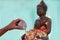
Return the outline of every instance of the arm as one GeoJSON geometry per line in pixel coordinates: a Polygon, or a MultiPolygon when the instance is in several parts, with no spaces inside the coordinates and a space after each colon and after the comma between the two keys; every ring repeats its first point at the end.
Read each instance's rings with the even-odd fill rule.
{"type": "Polygon", "coordinates": [[[48,19],[46,23],[45,22],[47,29],[48,27],[48,31],[47,33],[48,35],[51,31],[51,19],[48,19]]]}
{"type": "Polygon", "coordinates": [[[0,30],[0,36],[1,36],[8,31],[7,25],[6,27],[5,27],[1,29],[0,30]]]}
{"type": "MultiPolygon", "coordinates": [[[[17,20],[14,20],[8,25],[1,29],[0,30],[0,36],[1,36],[8,31],[15,29],[23,30],[23,28],[19,26],[16,26],[16,24],[19,20],[20,22],[20,19],[15,19],[17,20]]],[[[21,19],[21,21],[22,21],[22,20],[21,19]]],[[[23,20],[23,22],[24,22],[24,21],[23,20]]]]}
{"type": "Polygon", "coordinates": [[[35,21],[34,28],[38,29],[45,23],[47,19],[41,21],[38,19],[35,21]]]}
{"type": "Polygon", "coordinates": [[[34,25],[34,29],[38,29],[39,27],[39,20],[36,20],[34,25]]]}
{"type": "Polygon", "coordinates": [[[46,21],[42,20],[43,21],[36,20],[34,26],[35,29],[39,29],[42,25],[46,24],[47,29],[48,27],[48,32],[47,33],[48,35],[51,31],[51,19],[47,18],[47,19],[44,20],[46,21]],[[48,23],[46,23],[46,22],[47,22],[48,23]]]}

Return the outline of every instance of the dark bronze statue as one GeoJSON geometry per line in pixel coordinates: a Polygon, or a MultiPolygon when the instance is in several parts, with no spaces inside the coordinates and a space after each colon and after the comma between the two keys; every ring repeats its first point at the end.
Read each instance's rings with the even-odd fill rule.
{"type": "MultiPolygon", "coordinates": [[[[47,35],[51,32],[51,19],[46,16],[47,7],[43,0],[42,0],[40,4],[37,5],[37,15],[39,16],[38,20],[37,18],[34,25],[34,29],[39,29],[43,26],[48,30],[44,30],[45,33],[46,31],[47,35]]],[[[24,38],[25,34],[22,36],[22,40],[26,40],[24,38]]],[[[48,36],[47,38],[42,38],[42,40],[48,40],[48,36]]]]}

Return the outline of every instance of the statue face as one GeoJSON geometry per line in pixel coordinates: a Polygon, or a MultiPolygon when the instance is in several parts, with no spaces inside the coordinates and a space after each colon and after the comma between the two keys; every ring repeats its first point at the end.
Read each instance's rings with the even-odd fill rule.
{"type": "Polygon", "coordinates": [[[44,7],[37,7],[37,15],[40,16],[45,15],[46,11],[42,8],[44,7]]]}

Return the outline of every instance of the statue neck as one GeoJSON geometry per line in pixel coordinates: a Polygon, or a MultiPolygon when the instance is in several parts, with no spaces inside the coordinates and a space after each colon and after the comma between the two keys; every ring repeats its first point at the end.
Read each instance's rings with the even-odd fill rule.
{"type": "Polygon", "coordinates": [[[41,16],[40,15],[40,19],[42,19],[46,17],[45,15],[41,16]]]}

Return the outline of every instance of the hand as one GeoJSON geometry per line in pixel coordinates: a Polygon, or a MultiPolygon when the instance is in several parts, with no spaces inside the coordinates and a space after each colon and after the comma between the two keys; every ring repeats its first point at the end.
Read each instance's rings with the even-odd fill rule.
{"type": "Polygon", "coordinates": [[[20,19],[15,19],[17,20],[14,20],[8,25],[5,27],[9,30],[18,29],[20,30],[24,30],[24,28],[16,25],[18,21],[23,21],[25,23],[24,21],[20,19]]]}

